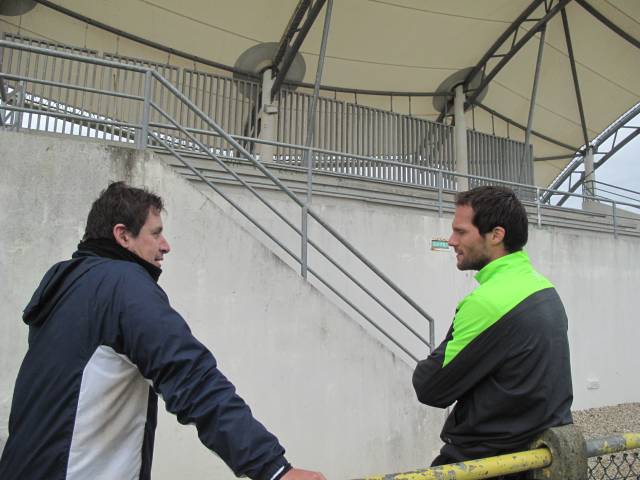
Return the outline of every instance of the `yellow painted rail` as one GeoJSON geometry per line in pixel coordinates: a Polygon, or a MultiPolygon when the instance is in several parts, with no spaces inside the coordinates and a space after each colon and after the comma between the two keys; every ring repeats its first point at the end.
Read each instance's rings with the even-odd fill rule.
{"type": "Polygon", "coordinates": [[[410,472],[365,477],[361,480],[479,480],[536,469],[543,468],[551,464],[552,457],[550,451],[546,448],[540,448],[534,450],[519,452],[441,466],[410,472]]]}
{"type": "Polygon", "coordinates": [[[586,451],[587,457],[601,456],[615,453],[627,450],[637,449],[640,448],[640,433],[627,433],[617,435],[591,439],[587,440],[586,445],[586,451]]]}

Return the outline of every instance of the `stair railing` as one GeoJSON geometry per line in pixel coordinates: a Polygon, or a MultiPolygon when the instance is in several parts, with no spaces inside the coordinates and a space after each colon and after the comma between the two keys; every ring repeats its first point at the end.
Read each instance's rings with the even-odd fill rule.
{"type": "MultiPolygon", "coordinates": [[[[77,102],[70,101],[68,92],[64,102],[28,93],[26,106],[3,105],[3,109],[47,117],[62,118],[85,128],[111,127],[110,136],[103,135],[99,138],[124,141],[142,149],[154,145],[159,146],[178,160],[190,171],[229,203],[244,217],[296,262],[302,264],[302,259],[221,188],[209,179],[180,150],[185,147],[214,161],[299,236],[303,236],[301,230],[295,225],[266,198],[232,169],[218,150],[205,144],[181,122],[182,117],[194,116],[209,130],[226,141],[230,148],[264,175],[279,190],[299,207],[352,255],[371,273],[419,314],[429,327],[429,340],[419,332],[367,286],[315,241],[309,239],[309,245],[376,304],[401,325],[429,350],[434,347],[434,319],[363,254],[314,210],[305,203],[253,155],[172,84],[152,69],[61,51],[57,51],[0,40],[0,48],[29,52],[37,57],[34,63],[41,68],[26,67],[26,75],[0,71],[0,79],[11,81],[20,81],[49,88],[49,91],[73,90],[75,100],[78,94],[97,97],[86,101],[94,106],[90,111],[74,106],[77,102]],[[70,78],[65,79],[45,78],[52,68],[43,65],[50,57],[88,64],[98,67],[108,68],[113,75],[114,91],[106,87],[86,86],[88,74],[84,69],[85,86],[81,81],[72,82],[70,78]],[[100,113],[100,97],[117,97],[128,102],[129,115],[132,101],[140,104],[138,121],[120,121],[114,112],[100,113]],[[169,92],[180,104],[178,119],[156,102],[160,88],[169,92]],[[120,72],[126,77],[127,72],[138,77],[128,82],[139,85],[139,92],[118,91],[120,72]],[[154,130],[159,123],[153,120],[160,117],[170,124],[177,136],[154,130]]],[[[410,358],[417,362],[418,357],[361,307],[357,305],[316,269],[307,264],[306,270],[342,301],[361,316],[410,358]]],[[[78,66],[77,79],[84,75],[78,66]]]]}

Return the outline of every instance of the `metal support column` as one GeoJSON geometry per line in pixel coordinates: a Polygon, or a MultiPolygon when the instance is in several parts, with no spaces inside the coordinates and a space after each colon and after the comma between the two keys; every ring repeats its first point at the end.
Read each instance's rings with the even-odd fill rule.
{"type": "Polygon", "coordinates": [[[592,146],[588,146],[584,158],[584,168],[583,195],[591,197],[595,196],[595,180],[594,157],[594,150],[592,146]]]}
{"type": "Polygon", "coordinates": [[[145,73],[144,82],[144,96],[140,133],[136,143],[136,148],[142,150],[146,148],[148,140],[149,123],[151,99],[151,81],[152,79],[151,72],[150,70],[145,73]]]}
{"type": "MultiPolygon", "coordinates": [[[[455,87],[454,106],[454,113],[455,125],[454,129],[455,145],[455,172],[468,176],[467,130],[466,127],[466,121],[464,112],[465,96],[462,83],[455,87]]],[[[458,177],[458,191],[466,191],[469,187],[468,177],[458,177]]]]}
{"type": "Polygon", "coordinates": [[[575,59],[574,55],[566,10],[562,7],[561,14],[567,49],[567,53],[569,57],[577,104],[579,112],[585,148],[589,143],[588,131],[585,116],[582,99],[579,83],[575,59]]]}
{"type": "Polygon", "coordinates": [[[522,184],[522,178],[521,178],[526,161],[532,162],[532,158],[528,158],[531,150],[530,143],[534,113],[539,81],[544,45],[546,30],[546,25],[540,30],[540,39],[536,64],[530,104],[526,131],[525,134],[525,147],[519,168],[519,173],[516,180],[522,184]]]}
{"type": "MultiPolygon", "coordinates": [[[[259,139],[272,142],[276,140],[277,110],[277,106],[272,103],[270,94],[273,84],[272,69],[267,69],[263,72],[262,83],[262,93],[261,106],[259,116],[260,126],[259,135],[259,139]]],[[[256,147],[256,152],[259,156],[261,161],[266,161],[271,162],[273,159],[275,147],[269,144],[259,143],[256,147]]]]}
{"type": "Polygon", "coordinates": [[[314,157],[312,147],[315,131],[316,109],[323,69],[331,17],[333,0],[327,0],[326,7],[322,39],[318,61],[314,86],[314,91],[308,113],[305,158],[305,163],[307,167],[307,187],[306,200],[301,213],[301,230],[302,234],[301,241],[301,274],[306,280],[307,276],[308,254],[308,209],[310,208],[312,200],[313,176],[313,159],[314,157]]]}

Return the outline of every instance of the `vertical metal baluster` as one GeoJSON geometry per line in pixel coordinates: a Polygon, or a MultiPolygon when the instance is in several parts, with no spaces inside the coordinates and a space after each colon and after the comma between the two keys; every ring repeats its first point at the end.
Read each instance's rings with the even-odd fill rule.
{"type": "MultiPolygon", "coordinates": [[[[108,108],[109,107],[105,106],[105,112],[101,109],[104,94],[100,93],[101,94],[97,94],[96,109],[99,118],[103,120],[108,118],[108,108]]],[[[104,123],[96,123],[96,137],[99,138],[106,139],[106,129],[104,123]]],[[[98,68],[99,76],[99,88],[102,92],[104,89],[104,80],[106,69],[103,65],[98,68]]]]}
{"type": "MultiPolygon", "coordinates": [[[[63,102],[65,113],[68,113],[70,108],[70,89],[73,67],[73,61],[68,61],[64,63],[68,66],[67,71],[66,79],[65,96],[64,102],[63,102]]],[[[67,126],[68,122],[65,116],[63,119],[63,133],[66,133],[68,125],[67,126]]],[[[73,123],[69,122],[70,133],[73,134],[73,123]]]]}
{"type": "MultiPolygon", "coordinates": [[[[46,92],[45,94],[46,85],[40,84],[37,89],[38,93],[37,94],[41,106],[39,110],[46,113],[37,115],[36,129],[39,130],[44,127],[46,132],[46,125],[48,117],[47,113],[51,107],[50,99],[46,97],[46,92]]],[[[47,55],[41,55],[42,62],[36,62],[36,78],[47,79],[47,71],[49,56],[47,55]]]]}
{"type": "MultiPolygon", "coordinates": [[[[56,105],[55,109],[57,109],[57,98],[54,93],[54,88],[51,84],[48,89],[48,100],[52,109],[53,107],[52,103],[55,103],[56,105]]],[[[53,56],[51,60],[51,70],[50,74],[46,77],[51,79],[51,81],[55,81],[56,65],[57,57],[53,56]]],[[[57,131],[56,130],[56,117],[47,116],[45,124],[45,130],[49,132],[50,120],[53,125],[53,132],[57,131]]]]}
{"type": "MultiPolygon", "coordinates": [[[[210,77],[211,81],[211,91],[213,106],[212,104],[212,109],[215,121],[220,124],[220,92],[221,82],[220,77],[211,75],[210,77]],[[215,84],[215,94],[214,91],[214,82],[215,84]]],[[[219,137],[215,137],[214,144],[215,149],[218,150],[222,148],[222,139],[219,137]]],[[[259,103],[257,97],[255,100],[256,105],[259,103]]],[[[257,129],[257,123],[253,127],[257,129]]],[[[257,136],[257,130],[253,131],[257,136]]],[[[257,118],[253,120],[257,122],[257,118]]]]}
{"type": "MultiPolygon", "coordinates": [[[[203,76],[202,72],[194,71],[194,81],[192,97],[190,99],[196,107],[203,109],[204,105],[202,94],[203,90],[201,83],[203,80],[203,76]]],[[[204,122],[200,116],[196,115],[195,111],[191,109],[193,121],[192,122],[192,128],[195,130],[202,130],[204,127],[204,122]]],[[[193,135],[197,140],[206,145],[207,143],[207,136],[201,133],[197,133],[194,131],[193,135]]],[[[198,152],[202,149],[197,145],[193,145],[193,150],[200,153],[205,153],[203,152],[198,152]]],[[[229,125],[228,124],[226,131],[233,134],[229,125]]]]}
{"type": "Polygon", "coordinates": [[[536,206],[537,222],[537,226],[540,227],[542,226],[541,210],[540,197],[540,188],[536,186],[535,190],[536,200],[536,206]]]}
{"type": "MultiPolygon", "coordinates": [[[[339,122],[338,115],[338,103],[335,99],[331,101],[331,121],[330,123],[333,127],[331,131],[331,151],[338,151],[339,149],[337,138],[338,138],[338,126],[339,122]]],[[[337,159],[331,154],[330,163],[332,171],[335,171],[335,166],[337,166],[337,159]]]]}
{"type": "Polygon", "coordinates": [[[444,181],[443,174],[441,169],[440,168],[437,172],[436,183],[437,181],[438,195],[438,216],[442,218],[443,206],[443,185],[444,181]]]}
{"type": "MultiPolygon", "coordinates": [[[[85,122],[86,133],[85,136],[89,138],[91,137],[91,124],[90,120],[91,116],[91,106],[87,104],[88,99],[92,99],[92,94],[88,94],[84,89],[81,93],[81,109],[84,115],[87,119],[85,122]]],[[[89,63],[84,63],[84,80],[83,85],[85,88],[90,87],[95,87],[95,84],[89,82],[90,75],[90,71],[94,71],[95,64],[89,63]]]]}
{"type": "MultiPolygon", "coordinates": [[[[19,91],[20,99],[19,107],[25,107],[26,103],[26,94],[28,86],[27,81],[22,81],[18,83],[21,87],[21,91],[19,91]]],[[[25,116],[27,119],[27,129],[31,128],[31,113],[24,113],[20,112],[18,116],[19,120],[17,123],[17,128],[20,129],[22,128],[25,116]]],[[[26,61],[25,73],[24,76],[26,77],[30,76],[30,65],[31,53],[25,53],[26,61]]],[[[22,51],[20,51],[20,56],[22,56],[22,51]]]]}
{"type": "MultiPolygon", "coordinates": [[[[242,106],[240,92],[240,86],[244,83],[240,80],[236,80],[238,81],[234,81],[234,111],[233,115],[234,121],[234,131],[236,135],[242,135],[242,106]]],[[[277,128],[276,130],[276,139],[277,137],[277,128]]]]}
{"type": "Polygon", "coordinates": [[[144,92],[143,94],[144,98],[142,112],[141,126],[139,138],[136,147],[141,150],[146,149],[149,127],[150,102],[151,100],[151,81],[152,79],[151,70],[147,70],[144,75],[144,92]]]}
{"type": "MultiPolygon", "coordinates": [[[[123,122],[138,123],[134,121],[131,112],[131,100],[122,98],[120,102],[122,106],[121,110],[121,114],[117,121],[123,122]]],[[[129,77],[134,76],[129,70],[123,69],[120,76],[121,83],[116,90],[117,92],[128,93],[129,91],[133,91],[133,85],[129,88],[128,88],[131,81],[129,77]]],[[[127,140],[128,141],[135,141],[135,132],[130,131],[123,126],[116,127],[127,140]]]]}
{"type": "MultiPolygon", "coordinates": [[[[96,107],[96,103],[99,97],[99,94],[95,93],[90,94],[91,102],[90,110],[92,111],[92,115],[91,115],[94,120],[99,117],[99,111],[96,107]]],[[[99,67],[97,64],[93,64],[92,73],[91,85],[93,88],[97,88],[97,72],[99,71],[99,67]]],[[[94,122],[92,122],[93,139],[98,137],[98,132],[97,128],[98,124],[94,122]]]]}
{"type": "MultiPolygon", "coordinates": [[[[283,140],[290,145],[293,143],[292,140],[293,136],[291,134],[291,119],[293,107],[291,92],[286,91],[282,94],[285,96],[284,115],[285,115],[282,121],[282,126],[284,133],[283,140]]],[[[293,160],[294,151],[291,147],[287,147],[287,163],[292,164],[293,160]]]]}
{"type": "MultiPolygon", "coordinates": [[[[318,101],[322,100],[323,107],[324,125],[324,147],[320,147],[327,150],[331,150],[331,129],[330,104],[330,100],[323,98],[319,98],[318,101]]],[[[315,154],[320,157],[323,165],[322,169],[325,170],[327,169],[328,161],[328,154],[324,153],[320,155],[315,154]]]]}
{"type": "MultiPolygon", "coordinates": [[[[231,118],[232,112],[232,98],[233,82],[231,78],[227,79],[228,84],[228,88],[227,111],[227,122],[226,120],[227,129],[230,129],[232,124],[231,118]]],[[[235,155],[238,153],[236,152],[233,154],[235,155]]],[[[270,161],[273,159],[267,159],[270,161]]],[[[232,148],[231,145],[230,148],[232,148]]]]}

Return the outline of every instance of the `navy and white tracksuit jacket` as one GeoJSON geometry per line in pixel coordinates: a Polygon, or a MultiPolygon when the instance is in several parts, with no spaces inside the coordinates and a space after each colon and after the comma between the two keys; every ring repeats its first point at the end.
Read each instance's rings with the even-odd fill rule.
{"type": "Polygon", "coordinates": [[[167,296],[142,266],[132,262],[104,258],[90,254],[56,264],[47,272],[24,313],[24,320],[29,326],[29,348],[17,377],[9,422],[9,437],[0,461],[0,479],[5,480],[150,479],[158,394],[164,398],[167,410],[176,415],[181,424],[195,424],[201,442],[221,457],[236,475],[259,479],[272,479],[288,465],[278,439],[252,416],[250,409],[236,393],[234,387],[219,370],[211,352],[194,338],[182,317],[170,306],[167,296]]]}

